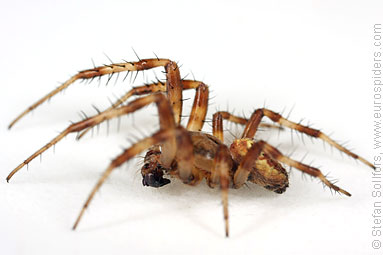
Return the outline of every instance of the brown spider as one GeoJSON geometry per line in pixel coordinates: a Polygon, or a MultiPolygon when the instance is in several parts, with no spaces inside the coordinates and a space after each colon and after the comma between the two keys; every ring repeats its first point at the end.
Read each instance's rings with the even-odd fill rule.
{"type": "Polygon", "coordinates": [[[81,71],[31,106],[16,118],[9,126],[10,129],[18,120],[41,104],[79,79],[90,79],[125,71],[129,72],[146,70],[157,67],[164,67],[166,74],[166,83],[158,82],[133,88],[108,109],[94,116],[70,125],[56,137],[32,155],[12,171],[6,179],[8,181],[24,166],[70,133],[79,132],[78,138],[82,137],[90,129],[104,121],[123,115],[131,113],[152,103],[157,105],[159,116],[160,130],[152,135],[137,142],[114,159],[95,185],[82,208],[73,226],[75,230],[84,212],[96,193],[115,168],[120,166],[138,154],[148,149],[144,159],[144,164],[141,170],[144,185],[158,188],[170,183],[169,179],[164,178],[164,175],[179,178],[184,184],[197,185],[201,180],[206,179],[208,185],[212,188],[219,185],[222,191],[222,196],[225,225],[225,235],[229,236],[228,209],[228,187],[239,188],[248,181],[255,183],[279,194],[284,192],[289,184],[287,171],[281,166],[280,162],[297,169],[319,179],[331,189],[351,197],[351,194],[330,182],[318,169],[294,160],[284,155],[278,150],[264,141],[254,139],[257,130],[262,124],[261,119],[265,116],[282,127],[287,127],[306,134],[312,137],[321,139],[339,150],[373,168],[371,163],[340,145],[320,131],[288,120],[277,113],[265,108],[255,110],[249,119],[242,118],[223,111],[216,112],[213,116],[213,135],[201,132],[207,111],[209,90],[207,85],[198,81],[181,79],[179,69],[176,63],[167,59],[152,58],[131,62],[112,64],[81,71]],[[246,126],[240,139],[236,139],[230,146],[224,145],[223,128],[223,119],[246,126]],[[197,89],[189,120],[186,128],[180,125],[182,110],[182,91],[189,89],[197,89]],[[133,95],[147,95],[132,101],[126,105],[120,106],[133,95]]]}

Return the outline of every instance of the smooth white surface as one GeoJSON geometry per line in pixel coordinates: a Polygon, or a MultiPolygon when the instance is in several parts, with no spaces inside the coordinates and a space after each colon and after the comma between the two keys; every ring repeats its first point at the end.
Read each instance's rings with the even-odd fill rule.
{"type": "MultiPolygon", "coordinates": [[[[217,109],[234,111],[249,116],[254,108],[266,106],[276,111],[286,108],[285,115],[294,106],[291,116],[293,121],[308,120],[339,141],[349,141],[355,152],[372,161],[372,89],[371,84],[373,25],[382,21],[382,3],[378,1],[273,1],[266,2],[234,1],[81,1],[9,1],[1,5],[0,20],[2,34],[1,47],[0,141],[0,245],[2,254],[198,254],[366,254],[371,251],[371,230],[370,169],[330,149],[319,141],[312,142],[305,136],[305,143],[294,133],[292,146],[289,130],[279,135],[276,131],[262,132],[260,136],[287,153],[294,151],[293,158],[300,159],[308,152],[304,162],[319,166],[323,171],[340,180],[339,185],[354,195],[350,198],[333,194],[316,181],[302,179],[298,170],[292,170],[289,189],[281,196],[251,184],[229,193],[230,239],[224,238],[224,225],[219,190],[211,190],[203,183],[197,187],[189,187],[176,180],[161,189],[142,187],[138,161],[116,170],[92,202],[77,231],[72,231],[71,227],[87,195],[112,158],[119,154],[121,146],[130,146],[125,138],[132,135],[143,137],[137,129],[144,127],[143,132],[148,134],[155,130],[157,120],[154,106],[123,120],[120,131],[116,132],[117,122],[111,122],[108,137],[103,124],[99,134],[77,143],[72,134],[58,144],[54,155],[52,149],[42,155],[42,163],[37,159],[30,164],[29,171],[22,169],[8,185],[4,179],[10,171],[67,126],[69,120],[79,121],[78,112],[82,109],[90,115],[94,114],[91,104],[104,108],[109,104],[107,99],[129,90],[129,82],[118,82],[114,87],[114,78],[106,88],[106,79],[86,85],[77,83],[21,120],[10,132],[6,129],[11,120],[27,107],[79,70],[92,67],[92,57],[97,65],[109,63],[104,53],[117,62],[136,59],[131,47],[135,49],[141,58],[155,57],[152,53],[180,62],[182,74],[201,80],[210,85],[213,97],[209,117],[217,109]]],[[[241,128],[227,124],[232,133],[239,134],[241,128]]],[[[139,85],[143,78],[141,73],[134,85],[139,85]]],[[[186,93],[185,98],[193,97],[193,93],[186,93]]],[[[148,71],[146,75],[152,77],[154,72],[148,71]]],[[[185,115],[190,107],[185,106],[185,115]]],[[[155,72],[161,77],[161,70],[155,72]]]]}

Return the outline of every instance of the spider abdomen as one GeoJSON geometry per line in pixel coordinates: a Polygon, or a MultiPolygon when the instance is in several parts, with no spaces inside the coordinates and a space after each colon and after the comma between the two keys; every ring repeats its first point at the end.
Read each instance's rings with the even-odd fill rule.
{"type": "Polygon", "coordinates": [[[286,170],[281,166],[281,164],[274,160],[266,154],[262,153],[258,158],[255,163],[254,171],[251,172],[249,176],[248,181],[258,184],[269,190],[273,191],[279,194],[284,193],[289,184],[288,175],[286,170]]]}
{"type": "MultiPolygon", "coordinates": [[[[262,186],[267,189],[275,192],[280,194],[285,191],[289,184],[287,171],[283,167],[280,163],[267,154],[262,151],[259,156],[254,161],[252,164],[252,170],[249,174],[247,180],[262,186]]],[[[230,151],[235,162],[239,165],[243,161],[251,147],[255,144],[254,140],[246,138],[237,139],[232,143],[230,147],[230,151]]]]}

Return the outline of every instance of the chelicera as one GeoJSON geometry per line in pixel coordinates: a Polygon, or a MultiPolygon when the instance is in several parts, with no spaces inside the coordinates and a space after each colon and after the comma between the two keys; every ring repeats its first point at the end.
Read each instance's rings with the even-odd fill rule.
{"type": "Polygon", "coordinates": [[[78,73],[24,111],[10,124],[9,129],[22,117],[59,92],[65,89],[79,79],[90,79],[122,72],[136,72],[164,66],[166,75],[166,82],[157,82],[133,88],[117,101],[110,108],[91,117],[70,125],[56,137],[32,155],[12,171],[5,180],[10,180],[14,174],[36,157],[57,143],[71,132],[79,133],[78,139],[93,127],[107,120],[132,113],[150,104],[156,104],[158,110],[160,129],[151,136],[138,141],[113,160],[96,184],[85,202],[73,226],[74,230],[78,225],[84,212],[103,183],[116,168],[142,152],[147,151],[144,158],[144,163],[141,170],[143,185],[158,188],[171,182],[169,177],[174,177],[189,185],[198,185],[204,178],[210,187],[220,187],[222,194],[223,210],[225,225],[225,235],[229,235],[228,191],[230,187],[235,188],[240,188],[247,182],[253,182],[279,194],[284,192],[289,185],[288,175],[281,163],[295,168],[309,175],[320,179],[323,184],[334,190],[350,197],[350,193],[330,182],[320,170],[287,157],[277,149],[264,141],[255,139],[256,133],[260,126],[268,126],[260,122],[265,116],[281,127],[289,128],[324,141],[339,150],[373,168],[371,163],[342,146],[320,131],[291,121],[283,117],[278,113],[265,108],[255,110],[249,118],[240,117],[224,111],[217,112],[213,115],[212,134],[202,132],[208,107],[209,89],[207,85],[198,81],[181,79],[177,63],[167,59],[154,58],[130,62],[112,64],[85,70],[78,73]],[[224,144],[223,120],[244,125],[244,130],[240,138],[236,139],[229,145],[224,144]],[[195,89],[196,93],[188,122],[185,127],[180,125],[183,102],[183,90],[195,89]],[[140,97],[125,104],[132,95],[140,97]]]}

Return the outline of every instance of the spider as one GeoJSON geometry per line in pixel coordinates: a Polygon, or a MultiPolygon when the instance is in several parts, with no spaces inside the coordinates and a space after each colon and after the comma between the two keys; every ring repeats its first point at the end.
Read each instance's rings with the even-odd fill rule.
{"type": "Polygon", "coordinates": [[[76,229],[86,209],[101,186],[114,170],[141,152],[147,151],[144,158],[144,163],[141,169],[143,185],[158,188],[170,183],[169,176],[180,179],[184,183],[190,185],[196,185],[205,179],[208,186],[212,188],[219,186],[221,190],[226,237],[229,237],[228,187],[239,188],[247,182],[255,183],[279,194],[283,193],[289,185],[288,175],[281,163],[297,169],[313,177],[317,177],[325,185],[339,193],[351,197],[350,193],[330,182],[320,170],[292,159],[284,155],[276,148],[264,141],[255,139],[255,134],[260,126],[289,128],[305,134],[314,138],[318,138],[350,156],[373,168],[373,164],[345,148],[320,131],[291,121],[283,117],[278,113],[265,108],[261,108],[254,111],[250,118],[239,117],[225,111],[218,111],[213,115],[212,128],[212,135],[201,131],[204,124],[208,106],[209,90],[208,85],[198,81],[181,79],[178,64],[168,59],[164,59],[156,57],[132,62],[115,63],[81,71],[21,113],[9,126],[10,128],[25,115],[59,92],[73,84],[76,80],[87,79],[109,75],[109,81],[113,74],[121,72],[137,72],[158,67],[164,67],[166,75],[166,82],[157,81],[146,85],[134,87],[123,96],[108,109],[93,116],[72,124],[44,146],[33,154],[13,170],[6,179],[8,183],[13,175],[32,160],[57,143],[67,135],[74,132],[78,133],[78,139],[93,127],[104,121],[134,112],[150,104],[155,103],[158,110],[160,129],[152,135],[137,142],[113,159],[90,193],[72,228],[76,229]],[[241,137],[233,141],[230,146],[224,144],[223,120],[244,125],[244,130],[241,137]],[[182,96],[183,90],[195,89],[196,93],[188,122],[186,127],[180,126],[183,102],[182,96]],[[267,117],[279,126],[268,125],[261,123],[263,117],[267,117]],[[132,95],[141,96],[125,104],[132,95]]]}

